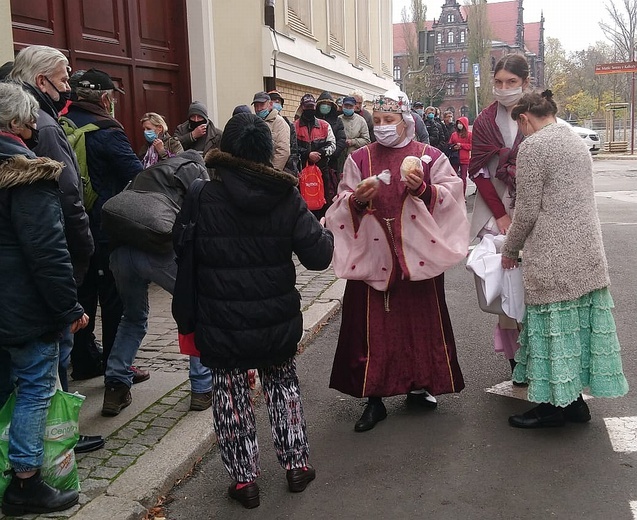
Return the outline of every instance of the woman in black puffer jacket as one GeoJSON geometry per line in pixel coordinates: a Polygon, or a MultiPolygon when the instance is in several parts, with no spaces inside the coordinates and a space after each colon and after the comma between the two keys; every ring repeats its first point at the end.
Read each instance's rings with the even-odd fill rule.
{"type": "Polygon", "coordinates": [[[295,266],[291,255],[295,254],[307,269],[325,270],[331,262],[334,236],[313,217],[295,186],[299,183],[294,176],[271,168],[272,144],[270,129],[261,119],[251,114],[238,114],[229,121],[224,130],[219,150],[213,150],[206,155],[207,166],[215,169],[218,179],[208,183],[201,194],[195,244],[195,257],[197,277],[197,311],[196,344],[201,353],[202,363],[212,369],[214,424],[224,465],[236,482],[230,486],[229,494],[248,508],[259,505],[259,491],[255,480],[259,473],[255,420],[250,398],[247,370],[255,367],[259,369],[270,417],[278,459],[287,473],[289,489],[294,492],[303,491],[316,474],[307,462],[309,452],[294,358],[303,329],[299,294],[295,287],[295,266]]]}

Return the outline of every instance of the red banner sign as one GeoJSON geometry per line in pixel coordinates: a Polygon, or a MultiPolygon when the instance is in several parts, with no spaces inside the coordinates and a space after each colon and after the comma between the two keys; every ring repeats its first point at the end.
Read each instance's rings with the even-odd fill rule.
{"type": "Polygon", "coordinates": [[[597,64],[595,67],[595,74],[605,74],[628,73],[632,73],[637,72],[637,61],[632,61],[630,62],[611,63],[605,64],[597,64]]]}

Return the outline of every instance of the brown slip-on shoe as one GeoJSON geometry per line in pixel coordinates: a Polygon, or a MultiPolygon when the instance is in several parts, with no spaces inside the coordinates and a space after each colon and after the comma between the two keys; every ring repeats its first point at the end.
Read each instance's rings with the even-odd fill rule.
{"type": "Polygon", "coordinates": [[[310,464],[302,468],[296,468],[287,470],[286,474],[289,490],[294,493],[296,493],[304,491],[309,483],[315,479],[316,475],[316,471],[310,464]]]}

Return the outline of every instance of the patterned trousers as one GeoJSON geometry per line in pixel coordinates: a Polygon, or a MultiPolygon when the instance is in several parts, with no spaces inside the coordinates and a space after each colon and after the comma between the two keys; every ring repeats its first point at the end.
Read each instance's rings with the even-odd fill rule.
{"type": "MultiPolygon", "coordinates": [[[[251,397],[247,370],[235,370],[212,369],[213,418],[214,428],[218,438],[218,444],[223,464],[232,478],[239,482],[251,482],[259,476],[259,452],[257,438],[255,417],[251,397]]],[[[259,371],[263,392],[268,410],[275,450],[279,462],[285,470],[307,466],[309,452],[306,429],[294,359],[281,365],[267,367],[259,371]]]]}

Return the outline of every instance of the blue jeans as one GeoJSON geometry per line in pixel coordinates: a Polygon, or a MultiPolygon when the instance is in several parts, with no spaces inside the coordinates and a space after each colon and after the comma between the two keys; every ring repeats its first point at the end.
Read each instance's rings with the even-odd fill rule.
{"type": "Polygon", "coordinates": [[[56,377],[58,368],[58,341],[46,341],[38,339],[19,346],[0,346],[0,405],[4,405],[13,390],[17,387],[16,401],[10,425],[8,459],[15,472],[26,472],[39,469],[42,465],[44,456],[44,440],[48,410],[51,399],[55,392],[56,377]]]}
{"type": "MultiPolygon", "coordinates": [[[[163,255],[152,254],[122,245],[112,252],[110,258],[110,268],[114,276],[118,292],[123,304],[123,315],[118,328],[113,347],[107,361],[105,373],[105,383],[124,383],[132,387],[133,373],[130,368],[147,331],[149,309],[148,288],[152,281],[171,294],[173,293],[177,270],[173,252],[163,255]]],[[[212,377],[209,369],[201,364],[199,358],[190,357],[190,371],[191,391],[199,393],[209,392],[212,388],[212,377]]]]}

